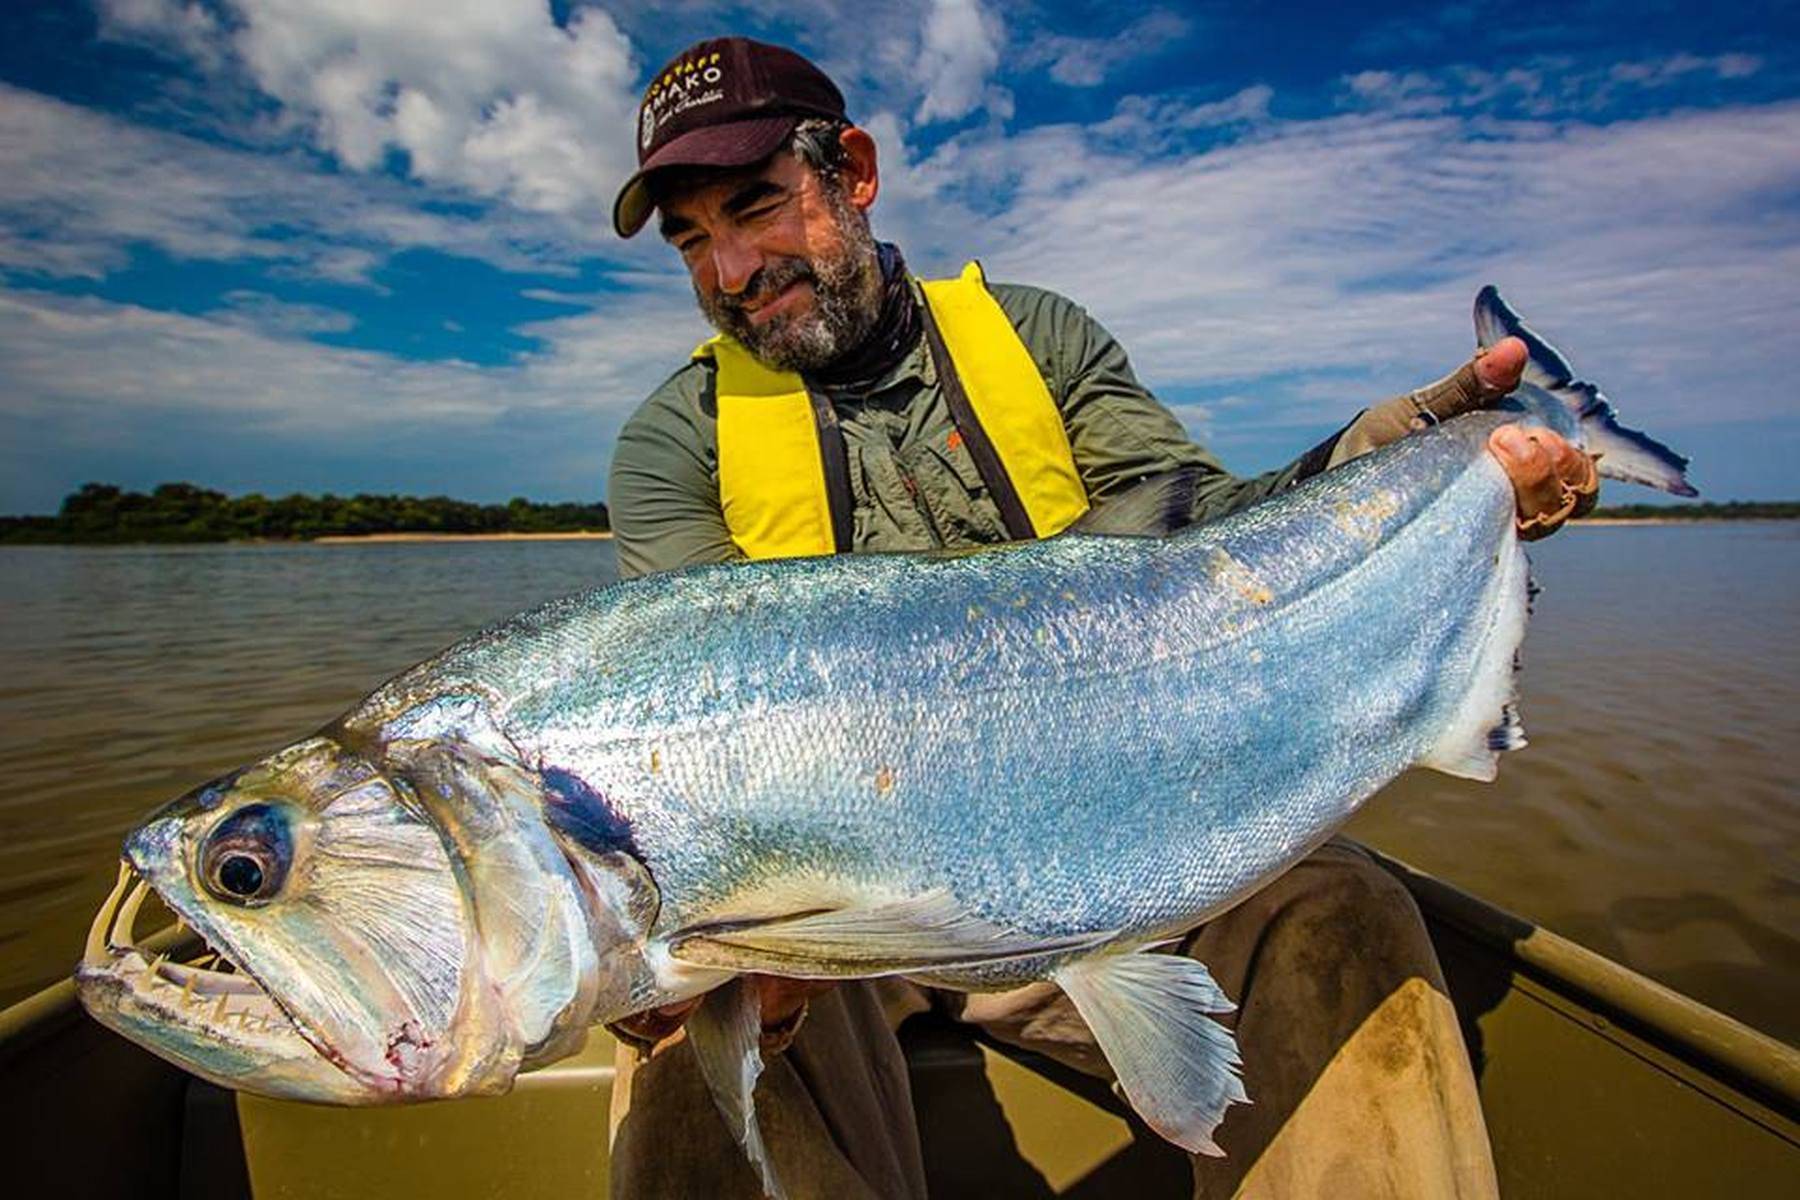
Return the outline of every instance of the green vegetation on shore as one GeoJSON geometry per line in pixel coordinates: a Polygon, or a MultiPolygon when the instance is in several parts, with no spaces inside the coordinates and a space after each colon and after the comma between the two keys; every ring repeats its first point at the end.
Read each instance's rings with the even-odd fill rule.
{"type": "Polygon", "coordinates": [[[1596,519],[1625,520],[1721,520],[1750,519],[1759,520],[1800,518],[1800,501],[1769,502],[1728,501],[1720,503],[1674,504],[1662,505],[1640,504],[1598,507],[1589,515],[1596,519]]]}
{"type": "MultiPolygon", "coordinates": [[[[0,544],[90,544],[200,542],[247,540],[309,540],[317,537],[404,533],[467,534],[598,532],[610,529],[606,504],[541,503],[515,498],[505,504],[483,505],[441,497],[358,494],[350,496],[294,494],[274,499],[255,493],[234,497],[185,482],[162,484],[147,494],[91,482],[67,496],[55,516],[0,517],[0,544]]],[[[1594,510],[1593,518],[1619,520],[1800,519],[1800,501],[1720,503],[1606,506],[1594,510]]]]}
{"type": "Polygon", "coordinates": [[[505,504],[481,505],[447,498],[360,494],[353,496],[295,494],[274,499],[255,493],[236,497],[183,482],[162,484],[147,494],[91,482],[66,497],[55,516],[0,517],[0,544],[86,544],[204,542],[265,539],[308,540],[322,536],[397,533],[469,534],[599,532],[610,528],[605,504],[539,503],[517,498],[505,504]]]}

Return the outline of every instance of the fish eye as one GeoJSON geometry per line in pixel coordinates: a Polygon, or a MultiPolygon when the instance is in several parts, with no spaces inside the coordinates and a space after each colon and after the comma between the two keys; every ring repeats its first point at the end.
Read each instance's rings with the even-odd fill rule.
{"type": "Polygon", "coordinates": [[[258,804],[239,809],[217,825],[209,836],[202,854],[202,878],[208,891],[223,901],[251,906],[265,902],[281,890],[291,858],[292,841],[286,817],[274,806],[258,804]]]}

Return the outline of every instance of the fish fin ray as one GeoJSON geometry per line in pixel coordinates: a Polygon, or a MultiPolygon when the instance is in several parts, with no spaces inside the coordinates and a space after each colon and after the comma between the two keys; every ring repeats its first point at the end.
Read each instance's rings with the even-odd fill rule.
{"type": "Polygon", "coordinates": [[[1498,754],[1523,747],[1528,743],[1516,709],[1516,680],[1531,594],[1529,564],[1516,538],[1509,534],[1502,550],[1503,564],[1495,576],[1492,617],[1468,681],[1468,688],[1436,743],[1421,756],[1418,764],[1456,777],[1491,782],[1497,775],[1498,754]]]}
{"type": "Polygon", "coordinates": [[[1476,298],[1474,313],[1478,344],[1485,348],[1508,336],[1518,337],[1527,345],[1529,356],[1522,375],[1520,395],[1556,402],[1565,410],[1564,416],[1548,418],[1550,426],[1566,434],[1571,424],[1583,449],[1596,457],[1598,474],[1607,478],[1636,483],[1687,498],[1699,495],[1684,474],[1690,460],[1647,434],[1619,423],[1613,406],[1596,385],[1577,378],[1565,355],[1526,324],[1492,284],[1483,287],[1476,298]]]}
{"type": "Polygon", "coordinates": [[[1055,937],[1027,934],[997,926],[971,914],[946,890],[937,889],[899,900],[814,911],[747,923],[718,922],[690,927],[670,936],[671,954],[686,963],[732,970],[808,978],[868,977],[933,971],[1087,948],[1110,939],[1114,931],[1055,937]]]}
{"type": "Polygon", "coordinates": [[[754,1103],[754,1086],[764,1067],[760,1050],[761,1019],[759,995],[750,981],[741,978],[728,981],[708,994],[688,1020],[685,1029],[701,1074],[734,1141],[742,1148],[759,1177],[765,1194],[775,1200],[786,1197],[761,1134],[754,1103]]]}
{"type": "Polygon", "coordinates": [[[1191,1152],[1217,1156],[1224,1154],[1213,1135],[1231,1103],[1249,1102],[1240,1077],[1241,1060],[1232,1032],[1206,1014],[1228,1012],[1235,1008],[1201,963],[1178,955],[1141,952],[1081,960],[1058,969],[1050,977],[1064,990],[1088,1025],[1134,1109],[1158,1134],[1191,1152]]]}
{"type": "Polygon", "coordinates": [[[1197,468],[1187,467],[1149,477],[1122,492],[1096,502],[1086,513],[1067,528],[1066,533],[1079,535],[1123,537],[1165,537],[1193,523],[1193,510],[1200,476],[1197,468]]]}

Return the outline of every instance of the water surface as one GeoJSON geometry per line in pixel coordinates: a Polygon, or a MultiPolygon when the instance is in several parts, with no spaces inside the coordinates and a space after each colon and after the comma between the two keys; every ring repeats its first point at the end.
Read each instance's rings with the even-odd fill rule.
{"type": "MultiPolygon", "coordinates": [[[[1353,834],[1791,1041],[1800,1042],[1800,534],[1800,522],[1574,529],[1533,550],[1543,585],[1526,650],[1523,712],[1532,746],[1503,760],[1500,783],[1483,786],[1419,771],[1396,782],[1353,822],[1353,834]]],[[[547,598],[616,577],[610,542],[0,549],[0,986],[1,1005],[65,974],[78,954],[89,918],[112,883],[121,835],[150,810],[199,782],[268,752],[333,718],[384,678],[477,627],[547,598]]]]}

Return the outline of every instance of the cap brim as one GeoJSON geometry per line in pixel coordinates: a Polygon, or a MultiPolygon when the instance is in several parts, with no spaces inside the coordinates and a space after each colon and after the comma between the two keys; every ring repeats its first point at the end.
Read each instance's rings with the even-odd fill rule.
{"type": "Polygon", "coordinates": [[[626,239],[636,234],[647,221],[654,206],[648,179],[657,172],[676,167],[732,168],[756,164],[776,151],[802,118],[792,113],[755,118],[692,130],[677,137],[656,151],[622,187],[612,208],[615,231],[626,239]]]}

